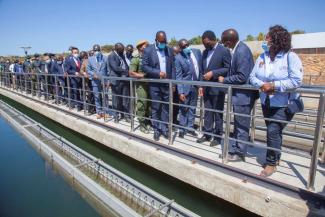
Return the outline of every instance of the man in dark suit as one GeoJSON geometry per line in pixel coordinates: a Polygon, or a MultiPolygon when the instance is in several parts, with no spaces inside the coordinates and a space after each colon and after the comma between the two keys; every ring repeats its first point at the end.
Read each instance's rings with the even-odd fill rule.
{"type": "MultiPolygon", "coordinates": [[[[253,56],[248,46],[239,40],[239,36],[236,30],[232,29],[228,29],[222,33],[222,42],[226,47],[230,49],[232,57],[231,66],[229,71],[226,77],[222,76],[218,78],[219,82],[226,84],[241,85],[248,84],[249,80],[249,76],[254,66],[253,56]]],[[[240,89],[233,89],[232,102],[234,112],[239,114],[250,115],[253,106],[255,101],[258,96],[258,92],[256,91],[240,89]]],[[[251,118],[238,115],[234,114],[234,136],[236,140],[249,141],[249,133],[251,118]]],[[[228,160],[231,161],[238,161],[245,160],[245,156],[247,148],[247,144],[243,143],[239,141],[236,141],[233,146],[233,151],[229,153],[228,160]]]]}
{"type": "MultiPolygon", "coordinates": [[[[185,81],[200,81],[202,74],[202,55],[199,49],[189,48],[189,42],[185,39],[181,39],[179,42],[180,53],[176,55],[175,60],[176,80],[185,81]]],[[[183,127],[190,128],[193,130],[189,130],[184,128],[179,128],[179,137],[183,138],[186,133],[188,133],[194,136],[198,136],[194,130],[194,125],[195,113],[196,109],[182,106],[180,106],[180,111],[179,124],[183,127]]],[[[187,106],[191,106],[196,107],[198,98],[198,88],[197,86],[182,84],[177,84],[177,91],[178,89],[180,103],[187,106]]]]}
{"type": "MultiPolygon", "coordinates": [[[[115,110],[113,113],[115,123],[119,121],[119,113],[121,113],[121,118],[125,118],[126,122],[130,122],[129,98],[130,94],[130,82],[126,81],[116,80],[111,79],[110,82],[112,88],[113,98],[113,109],[115,110]]],[[[108,65],[107,69],[109,70],[109,77],[128,77],[129,69],[124,53],[124,45],[121,43],[116,43],[115,46],[114,51],[109,55],[108,60],[108,65]]]]}
{"type": "MultiPolygon", "coordinates": [[[[202,36],[202,41],[206,49],[203,52],[203,75],[202,80],[212,82],[218,82],[218,76],[226,76],[229,70],[230,65],[231,57],[229,50],[222,45],[218,43],[214,32],[210,31],[205,31],[202,36]]],[[[225,94],[223,89],[214,87],[205,87],[199,89],[200,95],[204,95],[204,105],[206,109],[219,110],[217,111],[205,111],[204,118],[204,132],[217,135],[213,139],[210,144],[210,146],[215,146],[221,143],[221,137],[223,133],[223,114],[224,104],[225,94]]],[[[201,138],[197,140],[198,143],[202,143],[206,141],[211,141],[212,136],[208,134],[204,134],[201,138]]]]}
{"type": "Polygon", "coordinates": [[[80,99],[80,90],[82,85],[81,81],[82,83],[80,72],[82,62],[81,61],[79,57],[79,49],[75,47],[71,47],[71,55],[66,58],[64,68],[65,69],[67,74],[71,76],[73,76],[69,78],[70,85],[71,101],[72,108],[74,108],[77,104],[77,109],[79,112],[82,108],[82,105],[80,99]]]}
{"type": "MultiPolygon", "coordinates": [[[[146,77],[154,79],[172,79],[175,77],[174,70],[174,57],[171,48],[167,47],[167,39],[165,31],[158,31],[156,34],[155,44],[149,46],[145,49],[143,54],[142,65],[144,73],[146,73],[146,77]]],[[[165,102],[167,103],[162,103],[154,101],[152,103],[152,121],[154,132],[154,140],[157,142],[162,134],[166,138],[168,138],[168,129],[167,125],[169,118],[168,110],[169,94],[169,88],[168,84],[161,84],[152,82],[154,83],[150,83],[149,88],[150,95],[152,100],[156,100],[165,102]],[[163,124],[154,120],[158,120],[164,122],[163,124]]]]}

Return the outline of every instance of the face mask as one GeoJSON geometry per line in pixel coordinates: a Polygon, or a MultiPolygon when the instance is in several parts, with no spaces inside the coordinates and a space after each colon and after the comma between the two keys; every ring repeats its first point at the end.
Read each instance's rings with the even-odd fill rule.
{"type": "Polygon", "coordinates": [[[265,40],[262,44],[262,49],[266,52],[270,51],[269,50],[269,47],[267,42],[265,40]]]}
{"type": "Polygon", "coordinates": [[[44,62],[49,63],[52,61],[49,59],[44,62]]]}
{"type": "Polygon", "coordinates": [[[208,49],[208,51],[212,50],[212,46],[209,44],[205,44],[207,45],[204,45],[207,51],[208,49]]]}
{"type": "Polygon", "coordinates": [[[57,61],[58,64],[62,64],[62,61],[57,61]]]}
{"type": "Polygon", "coordinates": [[[187,47],[183,49],[183,52],[186,54],[190,54],[191,53],[191,49],[188,47],[187,47]]]}
{"type": "Polygon", "coordinates": [[[94,53],[95,56],[99,56],[101,53],[102,52],[96,51],[94,53]]]}
{"type": "Polygon", "coordinates": [[[161,50],[165,49],[166,47],[166,43],[161,43],[157,42],[157,47],[161,50]]]}
{"type": "Polygon", "coordinates": [[[73,54],[73,57],[78,58],[79,56],[79,54],[73,54]]]}

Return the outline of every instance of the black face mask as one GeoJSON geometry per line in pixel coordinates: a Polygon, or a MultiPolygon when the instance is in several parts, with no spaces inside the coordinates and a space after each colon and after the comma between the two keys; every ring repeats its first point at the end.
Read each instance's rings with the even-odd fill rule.
{"type": "Polygon", "coordinates": [[[212,50],[213,46],[212,45],[208,43],[209,44],[204,45],[207,51],[208,49],[208,51],[212,50]]]}

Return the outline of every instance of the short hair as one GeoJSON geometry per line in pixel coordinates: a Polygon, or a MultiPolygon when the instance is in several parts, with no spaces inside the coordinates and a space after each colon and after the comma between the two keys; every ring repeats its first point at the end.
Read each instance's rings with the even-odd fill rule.
{"type": "Polygon", "coordinates": [[[76,50],[80,50],[76,47],[71,47],[70,49],[71,51],[76,50]]]}
{"type": "Polygon", "coordinates": [[[131,47],[133,49],[134,48],[133,45],[129,44],[125,47],[127,48],[131,47]]]}
{"type": "Polygon", "coordinates": [[[164,34],[165,38],[166,36],[166,35],[165,31],[160,30],[160,32],[159,30],[156,34],[156,39],[160,34],[164,34]]]}
{"type": "Polygon", "coordinates": [[[206,38],[211,39],[209,40],[216,41],[217,40],[216,37],[215,33],[213,31],[209,30],[205,31],[202,35],[202,40],[204,40],[206,38]]]}
{"type": "Polygon", "coordinates": [[[237,42],[239,40],[239,36],[238,32],[234,29],[230,28],[232,29],[229,29],[225,30],[222,34],[222,40],[234,42],[237,42]]]}

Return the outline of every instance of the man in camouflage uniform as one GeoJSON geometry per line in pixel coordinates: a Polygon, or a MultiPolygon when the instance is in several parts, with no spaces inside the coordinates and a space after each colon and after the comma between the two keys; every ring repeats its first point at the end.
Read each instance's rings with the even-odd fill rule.
{"type": "MultiPolygon", "coordinates": [[[[150,101],[144,99],[149,99],[148,83],[144,82],[136,82],[136,92],[138,100],[137,99],[136,106],[136,114],[138,117],[140,125],[140,131],[144,133],[149,133],[150,124],[150,121],[145,119],[145,118],[149,118],[150,101]]],[[[132,58],[129,68],[129,76],[135,78],[140,79],[145,77],[145,75],[143,71],[142,70],[142,55],[143,51],[149,43],[147,43],[149,42],[144,40],[138,42],[136,47],[138,51],[138,54],[132,58]]]]}

